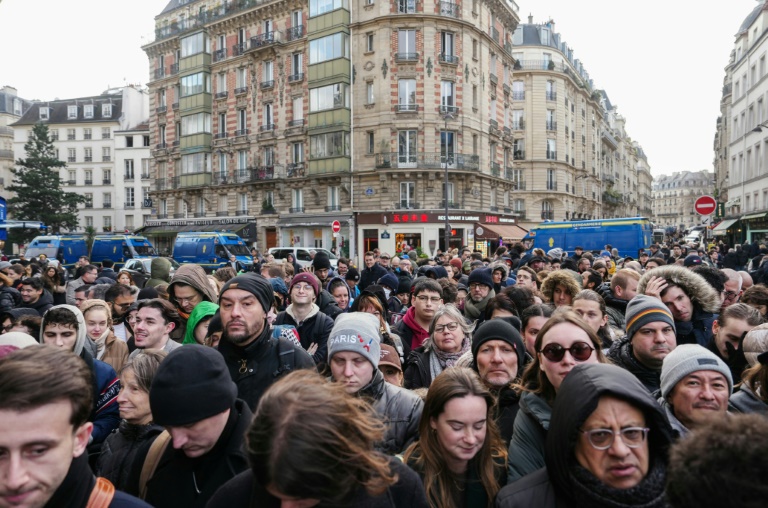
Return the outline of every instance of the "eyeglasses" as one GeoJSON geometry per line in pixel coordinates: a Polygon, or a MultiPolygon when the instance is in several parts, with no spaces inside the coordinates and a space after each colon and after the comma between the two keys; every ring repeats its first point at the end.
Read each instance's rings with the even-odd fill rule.
{"type": "Polygon", "coordinates": [[[130,307],[131,306],[133,302],[130,302],[119,304],[113,302],[113,305],[122,309],[126,309],[130,307]]]}
{"type": "MultiPolygon", "coordinates": [[[[589,442],[592,447],[598,450],[608,450],[613,444],[617,433],[610,429],[599,428],[591,430],[581,431],[581,433],[586,435],[589,442]]],[[[628,427],[620,430],[619,433],[624,444],[630,448],[639,448],[645,440],[650,429],[641,427],[628,427]]]]}
{"type": "Polygon", "coordinates": [[[469,283],[469,288],[472,290],[480,288],[489,287],[484,284],[480,283],[471,283],[470,285],[469,283]]]}
{"type": "Polygon", "coordinates": [[[731,291],[724,291],[723,293],[726,300],[731,300],[735,298],[738,294],[738,293],[731,291]]]}
{"type": "Polygon", "coordinates": [[[429,297],[425,295],[420,295],[416,297],[420,302],[425,303],[429,301],[429,302],[437,304],[441,301],[441,298],[437,297],[429,297]]]}
{"type": "Polygon", "coordinates": [[[307,284],[297,284],[293,286],[293,289],[306,292],[313,290],[313,287],[307,284]]]}
{"type": "Polygon", "coordinates": [[[388,260],[391,258],[387,256],[381,256],[380,259],[383,260],[388,260]]]}
{"type": "Polygon", "coordinates": [[[562,361],[567,350],[575,360],[581,362],[585,361],[590,358],[593,350],[595,349],[585,342],[574,342],[569,348],[565,348],[561,345],[555,343],[549,344],[539,351],[542,355],[550,361],[556,363],[562,361]]]}
{"type": "Polygon", "coordinates": [[[439,325],[435,326],[434,331],[438,333],[443,333],[447,328],[447,330],[452,332],[457,330],[460,324],[456,322],[452,322],[444,325],[439,325]]]}

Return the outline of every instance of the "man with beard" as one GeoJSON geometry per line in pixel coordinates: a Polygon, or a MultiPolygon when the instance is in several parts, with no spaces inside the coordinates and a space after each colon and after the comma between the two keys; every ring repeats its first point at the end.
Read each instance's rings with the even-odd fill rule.
{"type": "Polygon", "coordinates": [[[514,422],[519,406],[519,398],[516,391],[511,387],[512,383],[517,380],[525,364],[525,347],[519,332],[505,320],[496,318],[483,323],[473,334],[472,345],[473,368],[479,375],[483,383],[493,392],[497,399],[497,404],[494,417],[502,439],[508,446],[514,427],[514,422]]]}
{"type": "Polygon", "coordinates": [[[660,378],[663,359],[677,347],[675,332],[675,324],[671,313],[665,305],[655,298],[643,295],[637,295],[627,304],[626,317],[627,336],[612,345],[607,355],[615,364],[626,369],[638,378],[652,394],[660,389],[660,378]]]}
{"type": "Polygon", "coordinates": [[[469,297],[465,300],[464,311],[465,317],[471,320],[476,320],[478,325],[484,320],[486,307],[488,303],[495,295],[493,279],[489,268],[478,268],[471,272],[468,279],[469,297]]]}
{"type": "Polygon", "coordinates": [[[122,284],[115,284],[107,290],[104,296],[105,300],[111,308],[111,315],[114,326],[113,326],[115,335],[121,340],[126,341],[127,339],[124,321],[128,308],[134,303],[134,297],[129,286],[122,284]]]}
{"type": "Polygon", "coordinates": [[[294,369],[313,368],[315,365],[310,355],[300,346],[286,339],[274,339],[266,318],[267,314],[273,305],[274,297],[272,286],[267,280],[259,275],[250,273],[234,277],[223,286],[219,298],[220,314],[224,331],[219,347],[219,352],[223,355],[231,377],[237,386],[238,398],[244,399],[251,409],[255,409],[264,391],[281,376],[294,369]]]}

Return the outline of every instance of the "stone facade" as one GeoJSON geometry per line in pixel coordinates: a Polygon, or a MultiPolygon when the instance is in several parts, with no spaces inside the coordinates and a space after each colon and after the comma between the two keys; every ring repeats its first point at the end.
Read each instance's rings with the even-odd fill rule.
{"type": "Polygon", "coordinates": [[[682,171],[656,177],[653,182],[653,220],[657,227],[672,227],[681,231],[685,230],[702,223],[702,217],[694,211],[694,204],[697,198],[704,195],[712,195],[714,184],[714,173],[706,170],[696,172],[682,171]]]}

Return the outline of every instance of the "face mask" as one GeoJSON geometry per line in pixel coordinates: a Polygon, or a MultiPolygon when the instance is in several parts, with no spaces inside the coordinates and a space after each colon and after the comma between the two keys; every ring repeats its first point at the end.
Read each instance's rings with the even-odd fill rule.
{"type": "Polygon", "coordinates": [[[389,299],[391,292],[391,290],[387,288],[384,288],[385,295],[386,299],[389,299]]]}

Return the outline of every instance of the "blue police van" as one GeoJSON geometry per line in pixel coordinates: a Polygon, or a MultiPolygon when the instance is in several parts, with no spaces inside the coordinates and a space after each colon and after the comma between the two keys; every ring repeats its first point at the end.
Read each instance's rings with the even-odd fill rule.
{"type": "Polygon", "coordinates": [[[234,255],[245,271],[251,271],[254,262],[249,249],[245,241],[235,233],[227,232],[212,231],[210,232],[182,232],[177,234],[173,250],[173,259],[182,264],[198,264],[210,273],[217,269],[228,265],[230,255],[234,255]]]}

